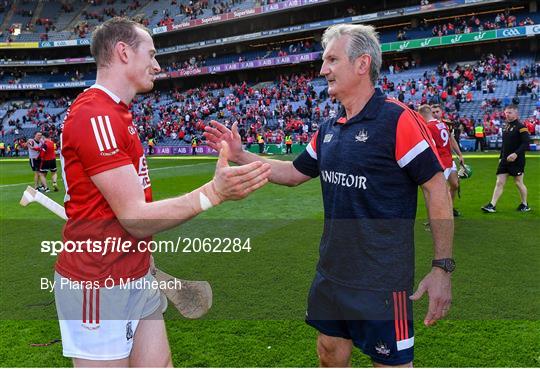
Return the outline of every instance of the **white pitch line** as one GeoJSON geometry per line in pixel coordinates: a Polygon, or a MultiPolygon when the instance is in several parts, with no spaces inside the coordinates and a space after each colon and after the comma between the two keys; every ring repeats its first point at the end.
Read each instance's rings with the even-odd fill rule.
{"type": "Polygon", "coordinates": [[[207,163],[202,163],[183,165],[171,166],[155,168],[150,168],[150,170],[151,172],[156,171],[169,169],[178,168],[194,167],[196,166],[212,164],[215,163],[212,161],[207,163]]]}
{"type": "MultiPolygon", "coordinates": [[[[207,163],[203,163],[184,165],[171,166],[156,168],[150,168],[150,172],[164,170],[170,169],[179,168],[193,167],[202,165],[213,164],[213,162],[209,162],[207,163]]],[[[31,185],[31,183],[27,182],[22,183],[10,184],[0,185],[0,188],[10,187],[27,185],[31,185]]]]}
{"type": "Polygon", "coordinates": [[[27,186],[32,184],[28,182],[24,182],[26,183],[22,183],[10,184],[0,185],[0,188],[9,187],[18,186],[27,185],[27,186]]]}

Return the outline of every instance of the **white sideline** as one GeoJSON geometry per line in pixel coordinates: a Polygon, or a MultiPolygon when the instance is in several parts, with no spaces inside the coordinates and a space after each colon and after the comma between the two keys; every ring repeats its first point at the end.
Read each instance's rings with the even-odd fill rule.
{"type": "MultiPolygon", "coordinates": [[[[202,163],[183,165],[171,166],[155,168],[150,168],[150,172],[164,170],[168,169],[179,168],[193,167],[203,165],[213,164],[214,162],[212,161],[207,162],[209,163],[202,163]]],[[[28,182],[11,184],[0,185],[0,188],[11,187],[15,186],[32,185],[32,184],[28,182]]]]}

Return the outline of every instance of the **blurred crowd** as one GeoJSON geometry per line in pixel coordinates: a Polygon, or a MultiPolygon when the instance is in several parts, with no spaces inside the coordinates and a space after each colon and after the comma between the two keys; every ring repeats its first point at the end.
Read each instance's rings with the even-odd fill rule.
{"type": "MultiPolygon", "coordinates": [[[[518,68],[517,60],[510,58],[510,50],[507,54],[500,56],[489,54],[484,56],[474,64],[456,65],[451,67],[448,62],[440,62],[436,69],[425,71],[419,79],[408,78],[397,82],[384,74],[379,82],[382,90],[387,93],[391,94],[414,109],[423,104],[441,104],[448,118],[458,124],[464,137],[473,135],[475,125],[483,123],[487,134],[499,134],[502,122],[501,115],[504,107],[510,104],[519,105],[521,96],[525,96],[533,101],[538,101],[540,90],[540,63],[533,63],[518,68]],[[495,93],[501,81],[518,81],[515,91],[500,98],[481,97],[480,110],[475,117],[461,115],[462,105],[479,101],[473,92],[479,92],[481,96],[495,93]]],[[[532,134],[540,130],[537,109],[534,116],[526,119],[532,134]]],[[[389,68],[389,74],[395,74],[397,68],[389,68]]]]}
{"type": "MultiPolygon", "coordinates": [[[[142,141],[154,144],[175,142],[181,144],[202,143],[205,125],[212,119],[216,119],[229,126],[237,122],[244,142],[248,144],[265,143],[282,143],[286,135],[292,135],[294,143],[306,143],[324,120],[336,116],[340,110],[339,103],[328,96],[326,89],[320,87],[320,80],[315,83],[317,71],[313,70],[305,73],[280,75],[273,81],[254,85],[227,82],[211,83],[183,91],[177,89],[166,92],[157,91],[136,97],[130,107],[142,141]]],[[[488,54],[473,64],[453,65],[443,61],[439,65],[424,72],[420,77],[398,80],[387,73],[382,74],[378,84],[383,91],[395,97],[415,109],[422,103],[439,104],[443,107],[446,118],[453,121],[461,137],[473,137],[475,125],[484,124],[486,134],[499,134],[503,122],[502,111],[505,105],[520,103],[520,97],[529,98],[533,101],[538,101],[540,82],[540,62],[519,66],[509,53],[499,56],[488,54]],[[516,91],[502,98],[488,97],[489,93],[495,91],[503,80],[517,82],[516,91]],[[472,102],[479,104],[479,109],[474,115],[461,113],[462,105],[472,102]]],[[[25,139],[22,128],[30,126],[48,132],[56,142],[62,127],[61,120],[70,103],[70,98],[62,97],[54,100],[36,100],[22,104],[14,102],[7,106],[7,112],[4,116],[2,134],[14,134],[16,139],[25,139]],[[15,120],[14,113],[20,109],[25,109],[26,113],[15,120]],[[46,108],[61,108],[54,115],[46,108]]],[[[540,104],[532,115],[524,121],[532,134],[540,134],[540,104]]]]}

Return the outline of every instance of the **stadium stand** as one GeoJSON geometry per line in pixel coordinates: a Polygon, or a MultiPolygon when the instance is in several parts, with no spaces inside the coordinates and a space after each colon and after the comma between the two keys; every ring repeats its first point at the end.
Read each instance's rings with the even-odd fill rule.
{"type": "MultiPolygon", "coordinates": [[[[281,142],[285,132],[292,132],[295,142],[306,142],[310,135],[325,118],[337,114],[340,106],[327,96],[325,80],[317,77],[318,65],[311,63],[292,71],[286,66],[277,68],[274,72],[265,74],[237,72],[224,75],[220,78],[185,77],[189,82],[169,80],[166,74],[153,93],[138,97],[131,105],[142,141],[152,138],[165,145],[188,145],[193,137],[200,137],[205,124],[213,118],[229,124],[238,121],[247,142],[253,141],[256,134],[264,134],[267,142],[281,142]]],[[[482,121],[489,133],[498,134],[502,108],[510,102],[519,103],[520,118],[531,123],[531,131],[540,130],[538,100],[540,66],[534,53],[526,53],[526,41],[522,41],[515,54],[508,54],[503,47],[495,48],[493,53],[484,55],[472,49],[468,60],[438,63],[425,52],[421,51],[385,55],[379,86],[388,94],[416,108],[421,102],[442,103],[448,117],[461,124],[464,138],[470,133],[475,122],[482,121]]],[[[273,3],[284,3],[277,1],[231,0],[227,1],[81,0],[66,2],[55,0],[34,2],[18,0],[4,1],[5,9],[0,15],[0,22],[9,29],[0,38],[17,42],[86,38],[97,24],[115,15],[127,15],[150,27],[168,25],[273,3]],[[22,26],[20,35],[12,35],[10,29],[16,20],[22,26]]],[[[466,10],[454,14],[438,13],[394,22],[377,23],[382,43],[422,38],[536,24],[539,19],[535,11],[528,12],[525,6],[511,8],[494,8],[478,12],[466,10]]],[[[226,48],[217,46],[190,49],[157,57],[164,72],[190,71],[199,68],[322,51],[319,40],[320,32],[301,35],[276,36],[272,42],[259,41],[226,48]]],[[[7,142],[27,138],[38,128],[60,132],[63,117],[76,92],[55,91],[56,100],[39,94],[13,92],[0,106],[0,126],[2,135],[7,142]]],[[[67,64],[56,66],[37,66],[40,52],[22,57],[29,60],[29,66],[0,67],[0,85],[88,82],[95,80],[94,64],[67,64]]],[[[362,15],[365,4],[343,1],[335,1],[349,16],[362,15]]],[[[394,6],[414,5],[411,1],[393,1],[394,6]]],[[[449,53],[441,50],[436,52],[442,61],[449,53]]],[[[279,30],[270,22],[262,27],[279,30]]],[[[84,49],[78,49],[77,56],[84,54],[84,49]]],[[[13,54],[14,60],[22,56],[13,54]]],[[[168,40],[166,35],[159,40],[168,40]]]]}

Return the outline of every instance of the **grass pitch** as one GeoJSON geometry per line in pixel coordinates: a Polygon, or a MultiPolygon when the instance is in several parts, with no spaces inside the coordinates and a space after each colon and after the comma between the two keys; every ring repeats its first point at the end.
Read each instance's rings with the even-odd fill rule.
{"type": "MultiPolygon", "coordinates": [[[[227,203],[210,210],[186,225],[156,236],[155,240],[175,240],[179,237],[229,237],[250,238],[251,252],[225,253],[162,252],[155,254],[156,263],[167,272],[188,279],[206,279],[214,288],[214,307],[204,319],[196,321],[181,319],[175,310],[169,309],[166,314],[168,333],[175,366],[216,367],[309,367],[318,365],[315,345],[316,331],[303,322],[307,294],[317,260],[323,213],[319,181],[314,180],[295,188],[268,185],[244,201],[227,203]]],[[[525,214],[515,212],[519,199],[515,186],[509,181],[494,214],[483,214],[479,208],[490,200],[494,184],[497,159],[495,154],[469,156],[465,159],[474,169],[473,177],[462,182],[462,197],[456,204],[464,216],[456,219],[454,253],[458,266],[453,278],[453,305],[449,318],[430,328],[421,326],[428,299],[415,304],[415,366],[540,367],[540,232],[540,156],[532,153],[528,156],[525,179],[529,192],[529,203],[533,210],[525,214]]],[[[40,289],[40,277],[52,277],[55,257],[40,253],[39,241],[60,239],[62,221],[37,204],[24,209],[17,204],[22,192],[32,179],[27,160],[2,160],[0,166],[0,366],[71,366],[71,361],[61,356],[61,344],[34,348],[31,343],[45,343],[60,337],[51,293],[40,289]]],[[[156,200],[187,192],[211,179],[215,163],[215,158],[149,158],[153,194],[156,200]]],[[[425,208],[420,194],[416,232],[416,281],[429,272],[432,253],[430,233],[424,229],[425,208]]],[[[370,361],[355,349],[352,366],[370,366],[370,361]]],[[[64,193],[49,193],[50,197],[61,203],[64,193]]]]}

